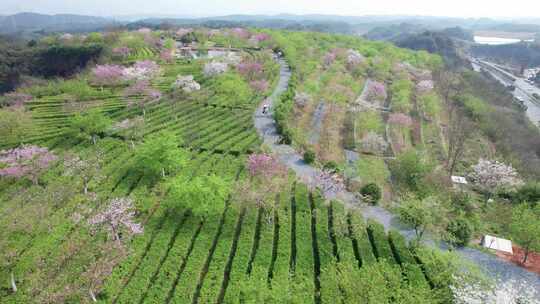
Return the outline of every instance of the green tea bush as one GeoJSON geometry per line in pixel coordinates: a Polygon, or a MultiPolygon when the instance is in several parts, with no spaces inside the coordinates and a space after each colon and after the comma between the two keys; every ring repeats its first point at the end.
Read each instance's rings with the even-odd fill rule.
{"type": "Polygon", "coordinates": [[[363,196],[367,197],[370,203],[373,204],[377,204],[381,198],[381,190],[379,186],[374,183],[370,183],[365,185],[361,188],[360,192],[363,196]]]}

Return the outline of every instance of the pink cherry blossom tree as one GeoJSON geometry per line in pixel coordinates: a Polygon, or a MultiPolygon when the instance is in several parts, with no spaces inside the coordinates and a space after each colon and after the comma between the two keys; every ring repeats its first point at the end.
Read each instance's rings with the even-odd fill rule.
{"type": "Polygon", "coordinates": [[[114,198],[110,200],[106,209],[99,212],[88,220],[88,224],[94,227],[98,227],[105,226],[114,240],[119,243],[121,242],[120,233],[125,230],[129,235],[140,234],[144,232],[142,225],[135,222],[135,213],[132,198],[122,197],[120,198],[114,198]]]}
{"type": "Polygon", "coordinates": [[[402,126],[407,127],[411,126],[413,122],[412,121],[411,117],[405,114],[401,113],[393,113],[389,115],[388,123],[392,124],[396,124],[402,126]]]}
{"type": "Polygon", "coordinates": [[[237,69],[238,73],[245,77],[248,81],[252,81],[258,79],[259,79],[264,76],[263,70],[263,66],[261,63],[257,62],[246,61],[237,65],[237,69]]]}
{"type": "Polygon", "coordinates": [[[241,39],[248,39],[251,35],[249,31],[243,28],[233,28],[231,31],[234,36],[241,39]]]}
{"type": "Polygon", "coordinates": [[[34,185],[37,185],[39,176],[58,158],[45,147],[41,147],[29,145],[25,145],[18,148],[0,151],[0,176],[19,178],[28,177],[34,185]]]}
{"type": "Polygon", "coordinates": [[[249,178],[238,183],[236,192],[238,197],[234,200],[243,207],[251,205],[268,210],[273,208],[276,195],[283,189],[287,180],[287,168],[278,161],[274,156],[267,154],[251,154],[248,158],[246,165],[248,170],[249,178]]]}
{"type": "Polygon", "coordinates": [[[125,89],[124,94],[125,97],[128,101],[128,105],[136,105],[140,108],[142,112],[144,117],[146,113],[146,106],[151,103],[158,102],[162,97],[161,92],[152,88],[151,87],[149,81],[145,80],[141,80],[136,82],[132,85],[125,89]]]}
{"type": "Polygon", "coordinates": [[[98,65],[92,69],[92,83],[101,86],[102,88],[105,86],[114,86],[120,84],[124,79],[124,70],[122,66],[116,65],[98,65]]]}
{"type": "Polygon", "coordinates": [[[254,80],[250,82],[250,86],[255,92],[259,94],[263,93],[267,91],[269,87],[269,84],[267,80],[263,79],[259,80],[254,80]]]}
{"type": "Polygon", "coordinates": [[[385,86],[383,83],[376,81],[369,81],[368,86],[367,99],[371,101],[372,100],[383,101],[386,99],[387,95],[385,86]]]}
{"type": "Polygon", "coordinates": [[[168,49],[167,49],[160,51],[160,59],[164,62],[168,63],[172,63],[174,61],[174,57],[172,51],[168,49]]]}

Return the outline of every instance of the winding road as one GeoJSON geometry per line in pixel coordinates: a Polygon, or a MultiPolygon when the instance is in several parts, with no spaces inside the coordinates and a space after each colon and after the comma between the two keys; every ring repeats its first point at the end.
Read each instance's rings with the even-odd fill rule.
{"type": "MultiPolygon", "coordinates": [[[[279,58],[280,77],[277,85],[271,96],[260,105],[254,114],[254,124],[265,145],[269,147],[278,158],[282,162],[296,173],[297,177],[304,183],[314,186],[319,186],[315,178],[321,170],[305,163],[302,156],[292,146],[279,143],[280,139],[273,116],[273,105],[280,95],[287,90],[291,74],[289,67],[283,58],[279,58]],[[269,114],[262,114],[262,108],[265,103],[270,106],[269,114]]],[[[464,248],[456,251],[463,257],[480,266],[489,277],[502,279],[502,281],[513,280],[532,287],[536,290],[536,297],[540,300],[540,276],[490,254],[471,248],[464,248]]],[[[400,224],[397,218],[388,211],[380,207],[363,204],[350,192],[344,190],[331,197],[326,197],[332,199],[337,198],[349,207],[359,209],[365,219],[373,219],[384,225],[385,229],[395,229],[410,240],[414,235],[414,231],[400,224]]],[[[444,248],[444,244],[440,244],[439,247],[444,248]]],[[[429,243],[435,246],[435,241],[429,243]]]]}

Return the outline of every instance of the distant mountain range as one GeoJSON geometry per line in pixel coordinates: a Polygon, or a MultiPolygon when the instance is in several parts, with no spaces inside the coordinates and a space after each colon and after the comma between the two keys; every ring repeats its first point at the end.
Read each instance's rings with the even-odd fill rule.
{"type": "Polygon", "coordinates": [[[84,31],[98,29],[115,23],[114,19],[100,17],[68,14],[49,15],[33,13],[20,13],[15,15],[5,16],[0,16],[0,33],[12,33],[28,31],[71,31],[69,32],[84,31]]]}
{"type": "MultiPolygon", "coordinates": [[[[417,32],[421,28],[436,30],[457,26],[473,30],[499,30],[540,32],[540,19],[525,19],[521,20],[478,18],[463,18],[416,16],[379,16],[375,15],[355,16],[320,15],[316,14],[306,15],[281,14],[275,15],[241,15],[243,14],[209,17],[199,17],[167,15],[157,16],[130,16],[102,17],[68,14],[49,15],[34,13],[20,13],[8,16],[0,16],[0,33],[6,34],[48,32],[80,32],[98,30],[114,25],[125,25],[132,27],[147,25],[158,25],[164,23],[176,25],[197,25],[216,26],[239,25],[278,28],[322,31],[363,34],[377,27],[396,26],[403,24],[409,24],[407,31],[417,32]]],[[[380,29],[378,34],[385,35],[384,30],[380,29]]]]}

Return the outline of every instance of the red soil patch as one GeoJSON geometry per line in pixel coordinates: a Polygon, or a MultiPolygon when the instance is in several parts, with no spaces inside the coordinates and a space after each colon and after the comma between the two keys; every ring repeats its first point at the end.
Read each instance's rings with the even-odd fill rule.
{"type": "Polygon", "coordinates": [[[530,271],[535,273],[540,274],[540,253],[530,251],[525,266],[522,262],[524,257],[525,251],[521,248],[517,246],[513,245],[513,255],[507,253],[496,251],[496,255],[501,258],[513,263],[530,271]]]}

